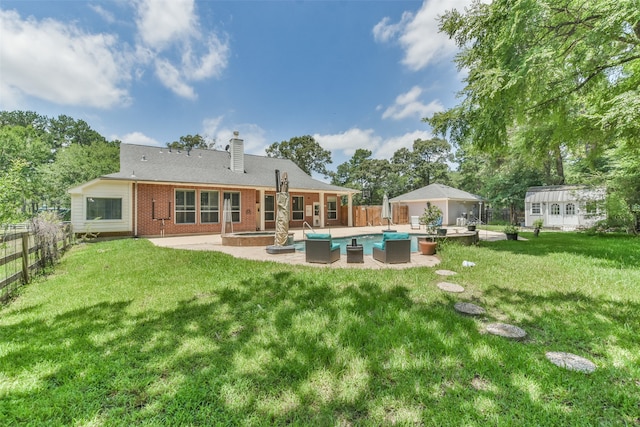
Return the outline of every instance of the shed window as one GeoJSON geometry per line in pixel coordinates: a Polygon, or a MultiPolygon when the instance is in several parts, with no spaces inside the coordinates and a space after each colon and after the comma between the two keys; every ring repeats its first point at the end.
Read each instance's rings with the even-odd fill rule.
{"type": "Polygon", "coordinates": [[[572,203],[568,203],[565,207],[565,215],[575,215],[575,205],[572,203]]]}
{"type": "Polygon", "coordinates": [[[94,198],[90,197],[86,199],[86,220],[122,220],[122,198],[94,198]]]}
{"type": "Polygon", "coordinates": [[[560,215],[560,205],[555,203],[551,205],[551,212],[550,210],[551,215],[560,215]]]}
{"type": "Polygon", "coordinates": [[[532,203],[531,206],[531,214],[538,214],[538,216],[541,212],[541,205],[538,201],[537,203],[532,203]]]}

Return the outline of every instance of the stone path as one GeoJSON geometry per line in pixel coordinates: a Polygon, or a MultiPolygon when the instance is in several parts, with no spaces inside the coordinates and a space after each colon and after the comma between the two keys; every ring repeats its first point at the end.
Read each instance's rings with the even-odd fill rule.
{"type": "Polygon", "coordinates": [[[456,275],[457,273],[453,271],[449,270],[436,270],[435,273],[442,276],[449,276],[456,275]]]}
{"type": "MultiPolygon", "coordinates": [[[[545,352],[546,357],[552,364],[569,370],[590,373],[595,371],[596,365],[589,360],[580,356],[571,353],[563,352],[545,352]]],[[[524,339],[527,334],[525,330],[516,326],[504,323],[490,323],[485,328],[488,333],[499,336],[511,339],[518,340],[524,339]]],[[[454,309],[461,314],[472,315],[476,316],[485,314],[486,310],[484,308],[469,302],[458,302],[454,304],[454,309]]],[[[464,292],[464,288],[458,284],[447,282],[438,282],[437,287],[444,291],[456,293],[464,292]]],[[[436,270],[435,273],[441,276],[452,276],[458,274],[454,271],[448,270],[436,270]]]]}
{"type": "Polygon", "coordinates": [[[459,293],[464,292],[464,288],[460,285],[448,282],[438,282],[437,287],[444,291],[455,293],[459,293]]]}
{"type": "Polygon", "coordinates": [[[595,371],[596,365],[588,359],[582,357],[571,353],[561,352],[547,352],[545,355],[550,362],[557,366],[571,370],[587,373],[591,373],[595,371]]]}
{"type": "Polygon", "coordinates": [[[489,333],[507,338],[516,339],[521,339],[526,336],[526,332],[522,329],[518,327],[511,325],[503,323],[493,323],[486,326],[486,329],[489,333]]]}
{"type": "Polygon", "coordinates": [[[454,306],[455,310],[461,313],[471,315],[478,315],[485,314],[486,310],[483,308],[474,304],[465,302],[457,302],[454,306]]]}

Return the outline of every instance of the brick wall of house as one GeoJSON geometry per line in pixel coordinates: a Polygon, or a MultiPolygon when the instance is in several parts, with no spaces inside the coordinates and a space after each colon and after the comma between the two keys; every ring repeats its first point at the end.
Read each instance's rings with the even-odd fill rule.
{"type": "MultiPolygon", "coordinates": [[[[220,233],[222,229],[222,196],[224,192],[240,192],[241,208],[241,221],[233,224],[233,232],[256,231],[258,213],[256,207],[259,196],[259,191],[248,189],[241,190],[223,187],[204,187],[148,184],[140,183],[138,187],[138,210],[137,214],[138,236],[156,236],[161,235],[164,226],[164,235],[220,233]],[[175,193],[176,189],[196,190],[196,224],[175,224],[175,193]],[[201,224],[199,215],[200,211],[200,191],[218,191],[220,196],[220,205],[219,222],[211,224],[201,224]]],[[[304,196],[304,220],[290,221],[289,228],[302,228],[304,221],[313,224],[313,210],[308,217],[306,207],[310,206],[319,201],[319,194],[301,193],[291,192],[289,197],[298,196],[304,196]]],[[[338,209],[336,220],[327,220],[327,214],[328,199],[332,194],[326,195],[322,204],[326,226],[333,226],[340,225],[341,210],[338,209]]],[[[275,221],[265,221],[265,229],[270,230],[275,229],[275,221]]],[[[274,191],[264,193],[275,195],[274,191]]]]}
{"type": "Polygon", "coordinates": [[[255,231],[256,225],[256,214],[255,210],[256,198],[254,190],[240,190],[221,187],[201,187],[143,184],[138,184],[138,235],[145,236],[160,235],[163,227],[163,217],[164,219],[164,234],[166,235],[220,233],[222,229],[222,193],[227,192],[240,192],[241,219],[239,223],[233,223],[233,231],[255,231]],[[175,189],[196,190],[196,224],[175,224],[175,189]],[[201,224],[199,216],[200,208],[200,191],[220,191],[220,210],[218,223],[211,223],[201,224]]]}

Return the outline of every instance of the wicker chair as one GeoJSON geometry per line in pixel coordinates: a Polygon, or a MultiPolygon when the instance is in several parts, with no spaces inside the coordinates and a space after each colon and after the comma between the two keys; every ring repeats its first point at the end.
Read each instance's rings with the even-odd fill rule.
{"type": "Polygon", "coordinates": [[[373,259],[388,264],[403,263],[410,262],[411,246],[411,240],[407,233],[384,233],[383,242],[375,243],[373,247],[373,259]]]}
{"type": "Polygon", "coordinates": [[[319,263],[330,264],[340,259],[340,243],[332,243],[330,235],[320,234],[308,234],[305,243],[305,261],[311,263],[319,263]]]}

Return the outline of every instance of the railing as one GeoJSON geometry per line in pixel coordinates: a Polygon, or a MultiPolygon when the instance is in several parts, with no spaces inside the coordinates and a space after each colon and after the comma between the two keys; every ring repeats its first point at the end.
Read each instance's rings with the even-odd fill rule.
{"type": "Polygon", "coordinates": [[[315,231],[310,224],[306,221],[304,221],[303,224],[303,240],[305,237],[305,227],[307,227],[312,233],[316,233],[315,231]]]}
{"type": "Polygon", "coordinates": [[[0,235],[0,266],[3,270],[0,274],[0,301],[7,301],[18,287],[29,282],[33,274],[37,274],[43,271],[47,263],[52,264],[72,244],[73,234],[70,224],[61,224],[60,231],[53,240],[47,241],[38,237],[33,231],[24,231],[18,232],[16,227],[12,227],[10,232],[0,235]]]}

